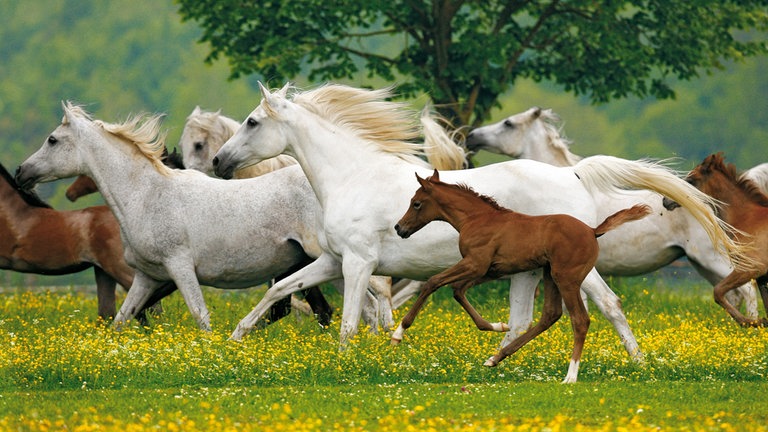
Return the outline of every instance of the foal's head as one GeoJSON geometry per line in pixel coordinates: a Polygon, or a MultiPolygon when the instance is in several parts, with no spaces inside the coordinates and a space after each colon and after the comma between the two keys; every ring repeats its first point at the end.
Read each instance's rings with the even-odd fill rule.
{"type": "Polygon", "coordinates": [[[442,184],[439,180],[439,172],[435,169],[433,175],[424,179],[420,178],[416,173],[416,178],[421,186],[415,193],[410,202],[410,205],[406,213],[394,227],[398,235],[403,238],[407,238],[422,228],[430,222],[434,220],[439,220],[440,216],[439,206],[435,201],[432,195],[436,184],[442,184]]]}

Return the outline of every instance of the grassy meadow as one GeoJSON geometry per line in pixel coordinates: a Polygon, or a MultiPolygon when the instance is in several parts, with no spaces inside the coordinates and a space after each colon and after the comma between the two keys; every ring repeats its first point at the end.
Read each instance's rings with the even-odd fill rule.
{"type": "MultiPolygon", "coordinates": [[[[445,288],[433,297],[399,346],[390,347],[388,335],[373,335],[364,329],[346,351],[338,351],[338,315],[330,329],[320,328],[313,318],[295,314],[236,343],[227,339],[237,323],[260,299],[264,288],[239,291],[205,290],[214,329],[210,334],[196,328],[178,292],[164,301],[164,313],[145,328],[135,323],[119,333],[96,319],[96,294],[84,289],[5,289],[0,296],[0,430],[184,430],[292,430],[385,430],[530,431],[655,430],[768,431],[768,329],[741,329],[712,301],[711,286],[699,279],[676,280],[651,277],[609,281],[622,298],[625,311],[646,359],[642,365],[631,361],[609,323],[590,305],[592,322],[585,347],[578,384],[563,385],[573,339],[567,317],[494,369],[481,365],[497,348],[502,336],[478,331],[445,288]]],[[[498,282],[470,290],[470,300],[492,321],[507,319],[507,287],[498,282]]],[[[340,313],[341,297],[330,289],[323,290],[340,313]]]]}

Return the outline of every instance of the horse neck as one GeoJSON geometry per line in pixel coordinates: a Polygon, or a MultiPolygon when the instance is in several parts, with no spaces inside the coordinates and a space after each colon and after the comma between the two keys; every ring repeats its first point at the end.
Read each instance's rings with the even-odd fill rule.
{"type": "Polygon", "coordinates": [[[447,222],[460,232],[467,221],[476,219],[479,215],[497,211],[494,207],[478,196],[473,193],[443,186],[435,186],[431,196],[438,206],[440,214],[439,219],[447,222]]]}
{"type": "Polygon", "coordinates": [[[141,212],[143,206],[136,203],[143,203],[166,187],[167,178],[158,172],[149,160],[132,147],[132,144],[123,142],[118,138],[107,135],[100,139],[90,140],[86,150],[86,174],[90,176],[98,188],[105,201],[112,210],[118,220],[125,220],[133,207],[141,212]]]}
{"type": "Polygon", "coordinates": [[[576,164],[581,157],[570,152],[567,145],[562,139],[548,136],[545,131],[537,132],[537,138],[528,140],[528,144],[525,147],[522,158],[534,160],[555,166],[562,167],[572,166],[576,164]]]}
{"type": "Polygon", "coordinates": [[[721,173],[717,173],[715,178],[712,175],[701,190],[716,199],[726,204],[721,206],[720,213],[721,218],[728,223],[738,227],[737,222],[741,219],[740,214],[749,213],[759,204],[733,180],[721,173]]]}
{"type": "Polygon", "coordinates": [[[0,181],[0,218],[3,222],[3,226],[7,226],[9,224],[20,215],[25,215],[29,210],[34,210],[40,208],[31,205],[26,202],[12,184],[10,184],[4,177],[0,181]]]}
{"type": "Polygon", "coordinates": [[[324,208],[332,202],[330,197],[339,192],[348,193],[353,186],[370,184],[372,173],[384,170],[396,170],[398,166],[410,166],[407,162],[393,155],[386,154],[370,143],[363,142],[357,137],[341,128],[313,115],[309,115],[290,124],[292,136],[288,140],[288,154],[296,159],[301,166],[321,204],[324,208]]]}

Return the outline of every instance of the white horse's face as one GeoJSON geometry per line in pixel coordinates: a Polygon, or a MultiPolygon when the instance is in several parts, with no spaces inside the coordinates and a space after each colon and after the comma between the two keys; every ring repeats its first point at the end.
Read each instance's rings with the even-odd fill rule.
{"type": "Polygon", "coordinates": [[[541,108],[532,108],[524,112],[513,115],[497,123],[477,128],[470,132],[467,137],[466,144],[470,151],[486,150],[493,153],[504,154],[517,158],[524,157],[527,147],[532,141],[531,133],[536,133],[532,127],[541,113],[541,108]]]}
{"type": "Polygon", "coordinates": [[[87,121],[82,119],[69,119],[65,116],[64,121],[46,139],[40,149],[24,161],[19,167],[17,173],[17,181],[22,188],[28,189],[41,182],[48,182],[64,178],[73,177],[80,174],[85,174],[83,161],[77,144],[82,137],[77,130],[78,122],[87,121]]]}
{"type": "Polygon", "coordinates": [[[184,128],[178,146],[181,150],[185,168],[197,170],[205,173],[209,175],[213,175],[214,169],[211,162],[214,156],[222,144],[212,140],[210,132],[199,126],[188,122],[184,128]]]}
{"type": "Polygon", "coordinates": [[[262,102],[246,119],[235,133],[219,150],[213,160],[215,174],[223,178],[231,178],[235,171],[257,163],[263,160],[275,157],[286,152],[288,145],[288,137],[286,133],[285,110],[292,104],[280,95],[274,95],[266,93],[262,102]]]}

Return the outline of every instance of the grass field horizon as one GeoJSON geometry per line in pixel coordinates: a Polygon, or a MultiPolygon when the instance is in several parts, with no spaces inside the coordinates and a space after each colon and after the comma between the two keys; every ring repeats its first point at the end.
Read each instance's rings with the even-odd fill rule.
{"type": "MultiPolygon", "coordinates": [[[[339,351],[338,330],[341,296],[324,286],[324,290],[337,311],[331,328],[321,329],[311,317],[293,315],[236,343],[227,339],[234,326],[260,299],[264,288],[237,292],[205,288],[204,294],[212,314],[212,333],[197,330],[178,293],[163,301],[165,312],[145,328],[134,323],[119,333],[96,319],[96,298],[90,288],[4,289],[0,322],[0,430],[544,430],[767,430],[768,374],[768,330],[739,328],[712,299],[711,286],[700,279],[657,275],[608,280],[621,299],[645,359],[641,365],[630,360],[612,327],[590,303],[591,322],[577,384],[563,385],[573,339],[567,317],[494,369],[481,366],[484,360],[496,351],[502,335],[479,332],[446,289],[440,290],[427,305],[400,346],[390,347],[388,334],[372,335],[363,328],[347,350],[339,351]]],[[[490,320],[505,320],[508,309],[506,284],[495,282],[471,289],[468,297],[490,320]]],[[[398,320],[407,309],[395,311],[398,320]]]]}

